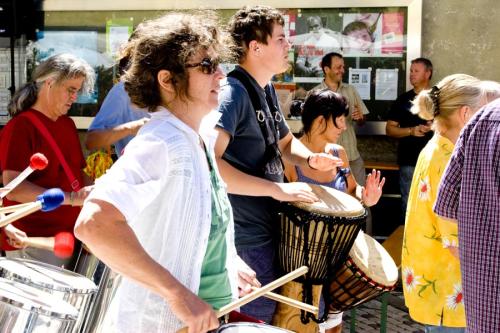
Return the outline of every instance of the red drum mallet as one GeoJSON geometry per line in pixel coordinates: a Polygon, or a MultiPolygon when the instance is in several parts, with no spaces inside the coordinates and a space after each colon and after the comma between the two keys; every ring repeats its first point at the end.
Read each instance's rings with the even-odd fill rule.
{"type": "Polygon", "coordinates": [[[24,170],[15,178],[12,181],[5,185],[4,190],[0,194],[0,199],[2,199],[30,175],[33,171],[38,170],[43,170],[47,166],[48,162],[47,158],[41,153],[34,153],[30,158],[30,163],[28,167],[24,170]]]}
{"type": "Polygon", "coordinates": [[[54,255],[60,258],[68,258],[72,256],[74,248],[74,236],[69,232],[61,232],[52,237],[29,237],[25,243],[27,246],[46,250],[54,252],[54,255]]]}

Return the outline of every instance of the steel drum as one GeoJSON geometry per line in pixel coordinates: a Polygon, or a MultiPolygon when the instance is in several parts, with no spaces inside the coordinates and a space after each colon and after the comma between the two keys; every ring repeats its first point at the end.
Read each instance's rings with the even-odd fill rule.
{"type": "Polygon", "coordinates": [[[74,330],[78,315],[78,311],[68,303],[61,300],[57,297],[36,288],[17,282],[0,278],[0,333],[68,333],[74,330]]]}
{"type": "Polygon", "coordinates": [[[218,333],[289,333],[294,331],[286,330],[268,325],[255,323],[240,322],[238,323],[233,323],[225,324],[219,327],[216,331],[218,333]]]}
{"type": "Polygon", "coordinates": [[[89,315],[93,300],[97,290],[97,286],[87,278],[79,274],[54,266],[40,262],[24,259],[14,259],[0,258],[0,277],[30,286],[51,294],[59,299],[68,303],[75,307],[79,312],[73,332],[79,332],[83,324],[89,315]]]}

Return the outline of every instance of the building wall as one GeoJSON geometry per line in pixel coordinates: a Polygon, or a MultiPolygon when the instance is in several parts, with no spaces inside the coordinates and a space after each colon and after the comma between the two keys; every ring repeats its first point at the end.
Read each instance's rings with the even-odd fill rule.
{"type": "Polygon", "coordinates": [[[474,2],[465,0],[423,0],[422,29],[422,55],[431,59],[435,67],[435,74],[432,80],[436,82],[447,75],[457,73],[466,73],[484,79],[500,81],[500,67],[497,62],[500,57],[500,26],[499,22],[500,16],[500,2],[496,0],[479,0],[474,2]]]}
{"type": "MultiPolygon", "coordinates": [[[[434,66],[433,85],[449,74],[464,73],[478,77],[479,79],[500,81],[500,68],[499,64],[500,54],[500,2],[496,0],[480,0],[473,2],[465,0],[423,0],[422,21],[422,56],[431,59],[434,66]]],[[[359,136],[358,141],[358,147],[365,160],[372,161],[380,161],[396,163],[396,153],[397,141],[389,137],[382,138],[378,136],[359,136]]]]}

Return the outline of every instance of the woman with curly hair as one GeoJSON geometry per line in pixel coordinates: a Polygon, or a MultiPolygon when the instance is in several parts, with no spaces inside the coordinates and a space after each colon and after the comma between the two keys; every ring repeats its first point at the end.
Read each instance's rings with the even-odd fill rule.
{"type": "Polygon", "coordinates": [[[124,277],[106,315],[104,331],[135,332],[174,332],[183,326],[188,326],[189,332],[205,332],[219,326],[214,310],[231,302],[238,294],[237,266],[246,269],[247,284],[258,286],[254,273],[244,265],[235,252],[232,210],[214,160],[213,147],[215,121],[206,125],[207,116],[218,104],[219,81],[224,77],[218,62],[225,52],[223,36],[217,27],[215,18],[203,11],[203,15],[171,13],[142,25],[140,35],[133,40],[130,66],[122,79],[132,102],[142,108],[147,108],[152,114],[151,120],[141,128],[137,135],[126,147],[122,156],[105,175],[99,178],[78,219],[75,233],[100,260],[124,277]]]}

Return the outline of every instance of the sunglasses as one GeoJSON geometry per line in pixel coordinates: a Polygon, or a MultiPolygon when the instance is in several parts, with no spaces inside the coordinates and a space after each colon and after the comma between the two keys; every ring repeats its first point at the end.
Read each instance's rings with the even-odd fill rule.
{"type": "Polygon", "coordinates": [[[185,64],[185,67],[188,68],[200,67],[202,72],[203,73],[208,75],[213,74],[217,71],[220,61],[221,60],[217,59],[204,58],[201,62],[193,64],[185,64]]]}

